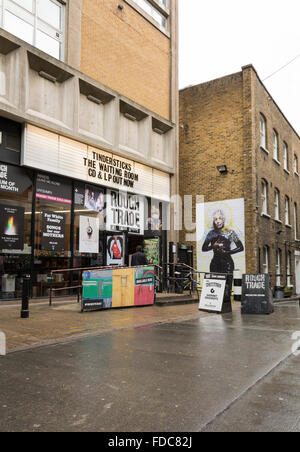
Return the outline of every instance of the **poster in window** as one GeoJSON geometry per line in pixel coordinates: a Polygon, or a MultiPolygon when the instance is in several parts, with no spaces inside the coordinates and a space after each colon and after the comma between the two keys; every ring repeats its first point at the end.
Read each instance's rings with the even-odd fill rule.
{"type": "Polygon", "coordinates": [[[80,216],[79,229],[79,253],[88,253],[99,254],[99,218],[84,216],[80,216]]]}
{"type": "Polygon", "coordinates": [[[60,213],[54,212],[44,211],[42,215],[42,250],[53,251],[57,251],[59,252],[64,251],[65,241],[65,215],[60,213]]]}
{"type": "Polygon", "coordinates": [[[59,203],[72,204],[72,185],[70,181],[64,178],[58,176],[39,173],[37,176],[36,189],[36,198],[54,202],[59,203]]]}
{"type": "Polygon", "coordinates": [[[0,249],[13,250],[24,250],[24,228],[25,210],[23,207],[13,206],[0,205],[0,249]]]}
{"type": "Polygon", "coordinates": [[[197,214],[196,218],[197,226],[197,267],[198,271],[216,273],[232,274],[234,270],[239,270],[244,274],[246,269],[245,250],[245,230],[244,199],[233,199],[228,200],[197,204],[197,214]]]}
{"type": "Polygon", "coordinates": [[[103,212],[105,200],[104,199],[104,190],[100,188],[98,188],[88,185],[85,186],[84,207],[87,209],[98,212],[99,213],[103,212]]]}
{"type": "Polygon", "coordinates": [[[107,265],[124,265],[125,261],[125,239],[124,235],[118,234],[110,236],[107,237],[107,265]]]}

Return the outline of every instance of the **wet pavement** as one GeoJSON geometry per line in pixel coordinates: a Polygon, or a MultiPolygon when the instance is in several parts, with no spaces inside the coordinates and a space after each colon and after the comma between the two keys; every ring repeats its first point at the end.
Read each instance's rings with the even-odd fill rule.
{"type": "Polygon", "coordinates": [[[150,324],[142,327],[117,329],[95,336],[80,338],[67,342],[12,353],[0,359],[0,431],[81,431],[126,432],[186,432],[209,431],[300,431],[299,376],[299,357],[291,357],[292,332],[300,330],[300,311],[298,303],[285,303],[276,306],[275,314],[268,316],[242,316],[238,310],[226,315],[207,315],[186,319],[178,317],[176,321],[150,324]]]}
{"type": "MultiPolygon", "coordinates": [[[[198,311],[198,303],[174,306],[153,306],[106,310],[102,311],[81,313],[81,306],[73,301],[62,299],[55,302],[51,308],[47,302],[30,302],[30,317],[26,319],[20,319],[20,304],[12,304],[0,305],[0,330],[6,334],[8,352],[60,342],[73,339],[101,334],[111,331],[121,330],[125,328],[144,326],[162,322],[170,322],[212,315],[198,311]]],[[[239,309],[239,305],[235,304],[235,309],[239,309]]]]}

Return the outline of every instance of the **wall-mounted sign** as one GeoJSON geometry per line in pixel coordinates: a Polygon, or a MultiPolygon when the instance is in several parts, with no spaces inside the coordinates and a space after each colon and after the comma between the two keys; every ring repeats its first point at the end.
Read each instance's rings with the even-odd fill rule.
{"type": "Polygon", "coordinates": [[[2,164],[0,166],[0,190],[3,191],[12,193],[17,194],[23,194],[28,188],[32,186],[32,181],[24,169],[16,167],[10,165],[2,164]]]}
{"type": "Polygon", "coordinates": [[[84,216],[80,216],[79,237],[79,253],[91,253],[95,254],[99,253],[99,218],[84,216]]]}
{"type": "Polygon", "coordinates": [[[121,266],[124,265],[125,261],[125,236],[120,234],[119,235],[115,234],[117,235],[112,235],[107,237],[107,265],[117,265],[121,266]]]}
{"type": "Polygon", "coordinates": [[[108,156],[100,152],[91,151],[89,157],[83,157],[83,165],[87,170],[88,176],[95,179],[95,182],[106,185],[110,183],[129,188],[134,188],[134,184],[139,181],[139,176],[133,167],[132,163],[119,158],[108,156]]]}
{"type": "Polygon", "coordinates": [[[144,202],[143,197],[114,190],[107,190],[107,207],[106,211],[107,215],[106,219],[107,231],[126,231],[133,234],[144,235],[144,202]]]}
{"type": "Polygon", "coordinates": [[[11,250],[24,250],[24,227],[25,209],[21,207],[13,206],[0,205],[0,249],[11,250]]]}
{"type": "Polygon", "coordinates": [[[44,211],[42,215],[42,250],[53,251],[64,251],[65,239],[65,215],[60,213],[44,211]]]}
{"type": "Polygon", "coordinates": [[[72,204],[72,186],[71,182],[63,178],[58,177],[53,175],[43,174],[37,174],[36,191],[36,196],[37,198],[60,203],[72,204]]]}
{"type": "Polygon", "coordinates": [[[205,274],[205,279],[204,277],[199,308],[199,310],[202,310],[216,312],[221,312],[224,300],[227,277],[226,275],[209,274],[205,274]]]}

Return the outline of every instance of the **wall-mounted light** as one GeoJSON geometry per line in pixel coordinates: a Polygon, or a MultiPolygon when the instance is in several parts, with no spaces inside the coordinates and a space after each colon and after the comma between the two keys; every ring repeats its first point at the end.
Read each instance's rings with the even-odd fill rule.
{"type": "Polygon", "coordinates": [[[222,166],[217,166],[217,170],[218,170],[220,174],[227,174],[228,172],[227,166],[225,165],[220,165],[222,166]]]}
{"type": "Polygon", "coordinates": [[[124,9],[123,5],[119,4],[117,6],[120,11],[122,11],[124,9]]]}
{"type": "Polygon", "coordinates": [[[158,128],[153,128],[153,131],[160,135],[163,135],[164,133],[164,131],[158,128]]]}
{"type": "Polygon", "coordinates": [[[87,98],[89,100],[92,102],[93,102],[99,105],[102,104],[102,101],[99,99],[91,95],[88,95],[87,98]]]}
{"type": "Polygon", "coordinates": [[[131,121],[135,121],[137,120],[136,117],[128,113],[124,113],[124,116],[131,121]]]}
{"type": "Polygon", "coordinates": [[[39,76],[55,84],[57,80],[56,77],[53,76],[44,71],[40,71],[39,74],[39,76]]]}

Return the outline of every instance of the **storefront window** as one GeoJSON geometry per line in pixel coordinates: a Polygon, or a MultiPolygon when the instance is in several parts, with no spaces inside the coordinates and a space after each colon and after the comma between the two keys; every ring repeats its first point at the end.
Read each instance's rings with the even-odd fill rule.
{"type": "Polygon", "coordinates": [[[74,259],[73,266],[76,268],[91,267],[104,265],[104,237],[105,223],[104,221],[105,193],[103,188],[76,182],[75,184],[74,205],[74,259]]]}
{"type": "MultiPolygon", "coordinates": [[[[34,260],[33,279],[33,297],[39,297],[48,296],[50,286],[52,282],[50,271],[70,268],[71,264],[71,242],[70,238],[71,228],[72,184],[69,180],[50,175],[38,174],[36,186],[35,238],[34,260]]],[[[66,287],[69,283],[69,273],[56,273],[54,276],[55,288],[66,287]]],[[[61,295],[66,295],[62,290],[61,295]]]]}
{"type": "Polygon", "coordinates": [[[0,166],[0,286],[0,299],[12,299],[21,297],[23,277],[30,272],[31,258],[31,229],[32,207],[32,196],[33,190],[31,173],[20,168],[1,163],[0,166]]]}

